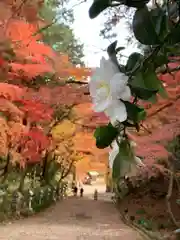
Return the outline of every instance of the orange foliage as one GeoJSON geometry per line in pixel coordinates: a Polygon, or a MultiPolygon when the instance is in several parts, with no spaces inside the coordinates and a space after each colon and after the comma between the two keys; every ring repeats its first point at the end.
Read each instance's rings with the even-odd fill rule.
{"type": "Polygon", "coordinates": [[[4,118],[0,117],[0,130],[1,128],[0,135],[0,155],[4,157],[5,156],[7,155],[7,150],[8,150],[7,146],[8,138],[7,139],[8,126],[6,120],[4,118]]]}
{"type": "MultiPolygon", "coordinates": [[[[73,105],[79,103],[83,100],[82,95],[83,90],[79,92],[79,87],[74,88],[70,85],[55,88],[43,87],[36,90],[25,87],[30,83],[36,84],[37,77],[43,76],[47,73],[53,74],[55,80],[67,79],[72,76],[78,79],[86,78],[89,74],[91,70],[84,68],[77,68],[70,63],[68,57],[56,52],[50,47],[42,42],[39,27],[47,25],[38,15],[39,10],[43,4],[43,0],[5,0],[0,2],[0,75],[1,79],[0,88],[0,110],[7,119],[0,118],[1,132],[0,138],[1,150],[1,154],[6,155],[9,150],[13,156],[15,161],[19,161],[22,167],[29,163],[35,163],[40,161],[43,151],[53,146],[52,141],[49,137],[47,130],[49,124],[53,118],[54,109],[61,104],[64,105],[73,105]]],[[[84,95],[84,99],[88,99],[87,96],[84,95]]]]}
{"type": "Polygon", "coordinates": [[[0,98],[0,111],[4,113],[6,116],[17,120],[18,119],[20,118],[18,117],[23,117],[23,112],[15,105],[11,102],[3,98],[0,98]]]}
{"type": "Polygon", "coordinates": [[[24,94],[24,93],[23,89],[19,87],[12,84],[2,83],[0,83],[0,97],[2,97],[8,100],[12,101],[16,101],[22,98],[24,94]]]}
{"type": "Polygon", "coordinates": [[[82,80],[90,75],[91,71],[91,70],[87,68],[77,67],[76,68],[71,64],[67,55],[57,54],[56,55],[56,60],[54,65],[57,77],[60,77],[62,79],[69,77],[69,76],[74,77],[78,80],[82,80]]]}
{"type": "Polygon", "coordinates": [[[18,78],[22,78],[23,80],[30,81],[34,78],[40,75],[42,75],[49,72],[53,72],[54,71],[52,67],[47,64],[25,64],[11,63],[10,66],[12,67],[12,71],[10,77],[12,79],[18,78]]]}
{"type": "Polygon", "coordinates": [[[107,124],[109,120],[108,119],[104,113],[95,113],[92,108],[92,103],[85,102],[85,103],[78,104],[78,105],[74,107],[75,116],[76,120],[76,124],[80,127],[79,128],[89,129],[91,132],[98,126],[107,124]]]}
{"type": "Polygon", "coordinates": [[[44,102],[51,103],[51,105],[64,105],[68,106],[75,105],[79,104],[83,102],[87,102],[90,101],[90,96],[85,94],[86,90],[87,89],[83,86],[79,86],[77,85],[73,86],[69,84],[68,84],[64,86],[58,86],[54,88],[42,87],[35,93],[34,92],[34,96],[38,99],[43,99],[44,102]]]}

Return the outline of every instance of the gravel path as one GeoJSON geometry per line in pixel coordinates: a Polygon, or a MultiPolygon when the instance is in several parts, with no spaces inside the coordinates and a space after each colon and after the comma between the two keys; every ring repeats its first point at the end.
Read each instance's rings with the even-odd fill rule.
{"type": "Polygon", "coordinates": [[[40,213],[35,216],[20,220],[13,223],[4,225],[0,227],[0,240],[85,240],[102,240],[100,239],[109,240],[107,239],[114,240],[119,239],[132,240],[142,240],[138,233],[128,227],[121,222],[119,215],[113,204],[108,200],[108,196],[105,200],[105,195],[101,195],[100,200],[96,201],[92,200],[91,197],[93,195],[89,195],[89,197],[82,198],[76,197],[78,198],[70,197],[70,198],[58,203],[44,212],[40,213]]]}

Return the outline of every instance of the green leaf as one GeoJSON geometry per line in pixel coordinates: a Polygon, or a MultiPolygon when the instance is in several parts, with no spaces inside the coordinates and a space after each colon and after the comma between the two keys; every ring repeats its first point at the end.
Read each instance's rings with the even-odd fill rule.
{"type": "Polygon", "coordinates": [[[143,58],[143,55],[139,53],[135,52],[133,53],[129,56],[126,66],[125,67],[125,68],[127,72],[131,72],[129,71],[133,72],[134,69],[139,65],[143,58]]]}
{"type": "MultiPolygon", "coordinates": [[[[144,74],[140,71],[138,71],[131,81],[130,84],[130,86],[135,87],[141,88],[148,89],[146,86],[143,75],[144,74]]],[[[153,90],[155,90],[154,88],[153,90]]]]}
{"type": "Polygon", "coordinates": [[[152,17],[151,16],[150,12],[147,7],[146,7],[136,10],[135,15],[134,13],[133,21],[132,25],[134,34],[137,40],[141,43],[145,45],[156,45],[160,44],[160,41],[156,32],[152,17]]]}
{"type": "Polygon", "coordinates": [[[161,81],[158,78],[156,73],[154,72],[156,71],[151,70],[149,66],[149,69],[142,73],[142,75],[144,79],[145,85],[148,89],[153,90],[159,90],[160,85],[161,81]]]}
{"type": "Polygon", "coordinates": [[[116,180],[120,177],[121,173],[121,157],[120,153],[118,153],[114,160],[113,165],[112,173],[112,177],[115,181],[116,180]]]}
{"type": "Polygon", "coordinates": [[[107,51],[108,55],[109,55],[112,56],[110,55],[116,54],[116,52],[117,40],[115,41],[108,46],[107,51]]]}
{"type": "Polygon", "coordinates": [[[162,8],[159,7],[152,9],[150,12],[152,19],[153,22],[155,27],[155,30],[160,40],[163,40],[166,35],[167,35],[169,28],[168,24],[169,20],[167,15],[166,14],[166,10],[165,12],[162,8]]]}
{"type": "Polygon", "coordinates": [[[149,69],[147,69],[144,73],[143,70],[139,71],[132,80],[130,84],[132,87],[136,87],[146,89],[152,91],[157,91],[157,92],[161,91],[162,85],[161,81],[159,80],[154,70],[151,70],[151,68],[149,65],[149,69]]]}
{"type": "Polygon", "coordinates": [[[157,103],[157,97],[158,96],[154,95],[148,99],[148,101],[154,104],[157,103]]]}
{"type": "Polygon", "coordinates": [[[159,91],[158,92],[161,97],[164,98],[168,98],[168,95],[166,90],[163,85],[161,81],[160,80],[160,84],[159,91]]]}
{"type": "Polygon", "coordinates": [[[109,45],[107,49],[107,54],[108,52],[109,57],[114,64],[119,70],[121,72],[125,73],[124,65],[119,65],[116,54],[118,53],[116,52],[123,50],[124,48],[122,47],[116,48],[117,44],[117,41],[115,41],[109,45]]]}
{"type": "MultiPolygon", "coordinates": [[[[154,96],[156,91],[161,97],[166,98],[168,97],[167,93],[163,85],[161,80],[158,79],[157,75],[154,70],[151,70],[151,67],[149,63],[149,69],[147,69],[144,73],[143,70],[139,71],[131,81],[129,85],[130,85],[132,89],[132,91],[134,87],[135,91],[137,90],[135,88],[140,88],[148,90],[153,93],[154,92],[155,93],[148,97],[150,98],[154,96]]],[[[141,98],[145,100],[151,100],[149,99],[141,98]]],[[[145,97],[142,95],[141,95],[141,97],[145,97]]]]}
{"type": "Polygon", "coordinates": [[[133,161],[134,159],[134,154],[131,148],[128,140],[127,139],[122,141],[119,144],[119,152],[114,160],[113,165],[112,173],[112,177],[115,181],[116,180],[120,177],[124,177],[125,175],[126,174],[131,170],[133,161]]]}
{"type": "Polygon", "coordinates": [[[109,4],[109,0],[94,0],[94,1],[89,10],[89,17],[92,19],[96,17],[103,11],[110,6],[109,4]]]}
{"type": "Polygon", "coordinates": [[[180,29],[180,24],[178,25],[177,26],[172,28],[171,31],[171,33],[168,39],[167,38],[167,43],[170,45],[176,44],[180,42],[180,33],[179,35],[180,29]]]}
{"type": "Polygon", "coordinates": [[[149,100],[154,94],[155,96],[158,91],[159,90],[151,90],[143,88],[138,87],[134,87],[130,86],[131,91],[133,96],[137,97],[144,100],[149,100]]]}
{"type": "Polygon", "coordinates": [[[115,127],[114,128],[110,122],[109,124],[105,126],[101,126],[97,128],[96,129],[94,133],[94,137],[96,138],[96,144],[97,148],[102,149],[106,148],[107,147],[112,143],[119,133],[117,129],[115,127]]]}
{"type": "Polygon", "coordinates": [[[128,119],[133,121],[135,123],[139,123],[140,121],[145,119],[146,117],[146,113],[144,109],[144,108],[136,106],[136,105],[127,101],[123,101],[126,107],[128,118],[128,119]]]}
{"type": "Polygon", "coordinates": [[[155,68],[155,69],[165,64],[168,64],[169,60],[168,59],[167,53],[164,48],[164,51],[159,52],[156,56],[157,57],[153,58],[153,64],[155,68]]]}

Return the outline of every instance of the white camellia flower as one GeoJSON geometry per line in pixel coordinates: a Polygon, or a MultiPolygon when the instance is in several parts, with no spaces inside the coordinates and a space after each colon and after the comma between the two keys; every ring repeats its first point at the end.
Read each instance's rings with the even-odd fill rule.
{"type": "MultiPolygon", "coordinates": [[[[127,159],[123,161],[123,159],[120,161],[122,161],[121,164],[121,176],[126,176],[126,175],[130,176],[134,171],[136,169],[139,167],[143,167],[145,166],[139,157],[134,156],[134,158],[133,159],[129,159],[129,162],[127,159]]],[[[113,164],[116,157],[119,152],[119,147],[116,141],[114,141],[112,145],[112,149],[109,153],[109,166],[112,170],[113,167],[113,164]]]]}
{"type": "Polygon", "coordinates": [[[112,144],[112,148],[110,152],[109,153],[109,166],[112,170],[113,166],[114,160],[119,152],[119,147],[116,141],[115,140],[112,144]]]}
{"type": "Polygon", "coordinates": [[[127,113],[125,105],[120,99],[125,101],[129,101],[131,96],[130,88],[127,86],[128,78],[124,73],[119,72],[119,69],[114,65],[110,59],[107,60],[103,57],[100,62],[100,67],[95,70],[93,74],[89,83],[89,88],[92,99],[94,110],[96,112],[104,112],[109,117],[112,124],[116,124],[116,121],[122,122],[127,119],[127,113]]]}

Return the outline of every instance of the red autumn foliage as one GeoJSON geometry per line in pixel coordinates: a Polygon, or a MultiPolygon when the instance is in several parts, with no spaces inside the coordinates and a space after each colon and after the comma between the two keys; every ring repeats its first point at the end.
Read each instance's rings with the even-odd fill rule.
{"type": "Polygon", "coordinates": [[[50,144],[50,140],[41,129],[33,127],[25,134],[21,140],[21,145],[20,143],[21,149],[21,154],[23,157],[23,163],[34,163],[39,162],[42,157],[42,152],[48,148],[50,144]]]}
{"type": "Polygon", "coordinates": [[[56,52],[50,47],[42,42],[39,26],[46,26],[45,20],[39,18],[38,13],[43,4],[43,0],[31,0],[26,1],[20,0],[5,0],[0,3],[0,75],[1,79],[0,88],[0,111],[7,117],[6,124],[7,128],[4,132],[4,137],[8,139],[5,144],[7,148],[11,149],[11,153],[18,156],[21,166],[25,166],[25,164],[39,162],[42,157],[43,151],[47,149],[51,146],[52,140],[46,132],[47,126],[53,119],[53,114],[56,106],[65,105],[74,105],[88,98],[83,93],[83,88],[73,87],[69,85],[50,88],[47,86],[41,87],[36,81],[39,76],[44,77],[45,73],[50,73],[54,75],[53,79],[60,82],[66,80],[70,77],[76,77],[76,79],[81,79],[86,78],[89,74],[89,69],[76,67],[71,64],[66,56],[56,52]],[[28,87],[30,82],[37,86],[36,90],[28,87]]]}
{"type": "Polygon", "coordinates": [[[37,122],[46,121],[48,122],[52,120],[53,109],[50,108],[49,105],[43,103],[37,100],[32,99],[28,100],[25,100],[23,99],[19,102],[23,105],[18,108],[25,114],[25,115],[27,119],[31,122],[37,122]]]}
{"type": "Polygon", "coordinates": [[[17,101],[23,97],[24,93],[23,89],[19,87],[12,84],[2,83],[0,83],[0,97],[3,98],[4,98],[11,101],[17,101]]]}
{"type": "MultiPolygon", "coordinates": [[[[166,74],[158,76],[166,85],[166,89],[168,94],[168,98],[163,99],[163,98],[158,97],[158,102],[155,104],[144,103],[148,115],[147,119],[143,122],[143,126],[138,134],[133,132],[129,133],[130,138],[137,142],[136,152],[139,156],[143,157],[145,162],[149,168],[156,166],[161,172],[163,168],[161,165],[157,164],[159,160],[166,159],[168,158],[169,154],[166,147],[169,141],[170,141],[180,133],[180,107],[179,109],[180,101],[179,77],[180,71],[170,74],[166,74]]],[[[168,66],[172,68],[179,66],[179,62],[173,63],[168,66]]]]}

